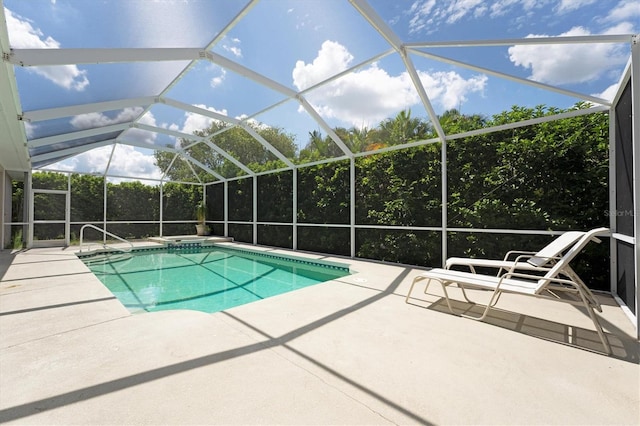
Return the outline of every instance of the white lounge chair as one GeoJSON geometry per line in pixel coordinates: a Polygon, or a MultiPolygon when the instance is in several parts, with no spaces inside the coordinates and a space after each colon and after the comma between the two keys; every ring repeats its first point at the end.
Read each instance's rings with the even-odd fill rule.
{"type": "MultiPolygon", "coordinates": [[[[454,257],[447,259],[445,266],[446,270],[456,266],[462,266],[467,267],[474,273],[476,267],[493,268],[498,270],[498,274],[505,270],[511,269],[518,260],[522,262],[523,258],[517,256],[526,256],[526,264],[518,265],[522,269],[534,269],[546,266],[561,255],[575,244],[587,232],[577,231],[569,231],[561,235],[537,252],[529,251],[519,251],[515,250],[507,252],[503,260],[478,258],[470,258],[454,257]]],[[[597,228],[600,230],[606,230],[606,228],[597,228]]]]}
{"type": "MultiPolygon", "coordinates": [[[[589,289],[568,265],[588,243],[600,236],[610,235],[608,228],[598,228],[581,234],[564,253],[558,256],[549,256],[548,251],[539,256],[540,253],[519,255],[515,260],[494,267],[506,269],[506,272],[498,275],[489,275],[470,272],[438,268],[423,272],[414,279],[405,300],[408,304],[415,284],[423,280],[428,280],[425,294],[431,281],[436,281],[441,284],[449,311],[454,314],[446,287],[454,283],[461,289],[466,300],[470,303],[474,303],[467,296],[465,289],[470,288],[489,290],[493,293],[481,316],[475,317],[461,314],[461,316],[477,320],[485,319],[489,311],[498,301],[501,293],[514,293],[556,300],[584,307],[592,320],[607,354],[611,354],[610,346],[593,310],[602,311],[600,305],[589,289]],[[575,298],[565,297],[572,294],[575,298]]],[[[565,243],[574,236],[561,240],[565,243]]],[[[486,266],[478,263],[474,266],[486,266]]],[[[495,261],[495,265],[502,261],[495,261]]]]}
{"type": "MultiPolygon", "coordinates": [[[[537,252],[512,250],[506,253],[504,260],[477,258],[471,258],[453,257],[446,260],[445,269],[451,269],[455,267],[465,267],[475,273],[477,268],[497,269],[497,276],[509,270],[521,272],[528,272],[541,271],[554,265],[558,259],[579,241],[581,237],[588,233],[592,235],[589,241],[600,242],[596,235],[610,235],[609,228],[600,227],[589,231],[568,231],[561,235],[537,252]]],[[[599,303],[592,295],[585,283],[572,268],[567,261],[558,272],[557,278],[564,277],[574,281],[586,289],[586,294],[597,309],[601,311],[599,303]]]]}

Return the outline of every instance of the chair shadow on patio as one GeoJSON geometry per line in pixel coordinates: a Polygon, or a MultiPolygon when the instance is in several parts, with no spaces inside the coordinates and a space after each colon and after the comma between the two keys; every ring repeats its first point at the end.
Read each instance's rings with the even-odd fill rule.
{"type": "MultiPolygon", "coordinates": [[[[531,315],[502,309],[498,306],[491,308],[483,323],[503,328],[529,336],[589,351],[607,356],[602,350],[602,344],[595,330],[572,325],[541,318],[531,315]]],[[[616,330],[615,334],[611,332],[611,324],[601,317],[599,317],[612,350],[611,357],[633,363],[638,363],[640,359],[640,346],[636,340],[622,331],[616,330]]],[[[440,295],[429,293],[419,295],[418,291],[409,304],[442,313],[448,315],[452,315],[447,306],[446,299],[440,295]]],[[[474,304],[459,300],[450,298],[451,305],[456,313],[480,317],[485,309],[482,303],[474,304]]],[[[616,302],[604,300],[603,305],[615,304],[616,302]]],[[[584,309],[577,309],[588,316],[584,309]]]]}

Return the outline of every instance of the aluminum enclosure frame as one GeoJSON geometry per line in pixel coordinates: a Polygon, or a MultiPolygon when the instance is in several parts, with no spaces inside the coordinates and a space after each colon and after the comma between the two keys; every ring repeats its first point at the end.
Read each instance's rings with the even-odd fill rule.
{"type": "MultiPolygon", "coordinates": [[[[127,129],[137,129],[188,139],[196,144],[201,142],[242,170],[246,175],[239,178],[226,178],[188,155],[186,148],[151,148],[171,152],[187,161],[192,170],[201,169],[215,177],[215,182],[198,182],[204,187],[222,183],[225,189],[225,234],[228,235],[228,182],[248,178],[253,179],[254,207],[252,224],[255,245],[257,241],[256,189],[258,175],[291,169],[294,178],[293,215],[291,222],[296,248],[298,222],[295,214],[297,201],[297,173],[301,168],[334,161],[346,160],[350,162],[350,212],[348,225],[335,225],[350,228],[350,257],[356,256],[355,235],[358,228],[373,228],[356,224],[355,161],[358,157],[432,143],[442,143],[442,205],[441,226],[401,228],[442,232],[442,258],[447,258],[447,232],[480,232],[534,234],[556,234],[552,231],[503,229],[496,230],[447,228],[447,142],[455,139],[590,113],[609,111],[610,117],[616,104],[589,94],[580,93],[495,71],[424,51],[436,48],[561,44],[630,43],[631,55],[625,76],[620,79],[618,97],[627,77],[632,83],[633,128],[634,238],[616,234],[615,223],[612,218],[613,240],[620,239],[634,245],[635,261],[636,330],[640,330],[637,312],[640,301],[638,286],[640,275],[640,251],[637,245],[637,237],[640,232],[640,186],[638,182],[640,178],[640,125],[635,108],[640,100],[640,55],[639,36],[634,34],[563,37],[545,37],[517,39],[404,43],[365,0],[348,0],[354,8],[389,45],[389,49],[311,87],[297,92],[255,71],[213,52],[212,48],[258,4],[260,0],[252,0],[245,5],[209,43],[202,47],[180,48],[110,49],[11,49],[4,12],[0,7],[0,46],[3,60],[0,69],[0,129],[5,135],[0,148],[2,183],[6,182],[8,172],[31,172],[34,162],[52,163],[61,158],[79,154],[97,147],[113,145],[112,155],[118,144],[150,149],[126,137],[127,129]],[[369,153],[353,153],[305,97],[309,92],[349,73],[392,54],[399,55],[437,134],[436,138],[387,148],[369,153]],[[247,125],[247,121],[279,105],[281,101],[240,120],[190,105],[171,98],[168,93],[186,74],[193,67],[201,61],[218,65],[242,76],[285,97],[285,101],[296,101],[343,152],[339,157],[298,165],[285,156],[247,125]],[[412,57],[424,57],[590,102],[595,106],[589,109],[458,134],[446,134],[439,123],[429,94],[422,85],[412,57]],[[185,60],[190,62],[158,95],[37,110],[23,111],[20,103],[14,68],[91,63],[120,63],[170,61],[185,60]],[[228,128],[241,127],[285,165],[283,169],[258,174],[207,139],[141,123],[140,119],[155,105],[162,104],[187,112],[192,112],[224,122],[228,128]],[[135,106],[143,110],[134,120],[115,125],[29,140],[23,124],[135,106]],[[84,137],[105,135],[111,132],[119,132],[118,136],[92,143],[30,156],[29,148],[46,147],[84,137]]],[[[6,222],[3,205],[0,241],[4,241],[6,222]]],[[[132,178],[112,174],[108,165],[103,177],[132,178]]],[[[28,225],[33,233],[33,216],[28,225]]],[[[305,224],[303,226],[327,226],[323,224],[305,224]]],[[[382,225],[380,229],[396,229],[382,225]]],[[[616,260],[612,250],[612,266],[616,260]]]]}

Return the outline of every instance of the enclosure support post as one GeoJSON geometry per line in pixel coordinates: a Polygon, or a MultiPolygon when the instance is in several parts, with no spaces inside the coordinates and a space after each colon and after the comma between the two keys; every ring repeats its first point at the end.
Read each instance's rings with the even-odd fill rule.
{"type": "MultiPolygon", "coordinates": [[[[106,232],[107,228],[107,192],[108,194],[107,187],[107,180],[106,173],[103,178],[103,228],[106,232]]],[[[103,233],[103,243],[106,243],[106,234],[103,233]]]]}
{"type": "Polygon", "coordinates": [[[225,237],[229,237],[228,221],[228,182],[226,179],[223,183],[223,197],[224,213],[223,211],[224,219],[223,217],[224,223],[224,235],[225,237]]]}
{"type": "Polygon", "coordinates": [[[162,237],[163,235],[163,182],[161,181],[159,186],[159,190],[160,194],[159,201],[160,205],[159,206],[159,236],[162,237]]]}
{"type": "Polygon", "coordinates": [[[253,209],[252,216],[253,242],[254,246],[258,244],[257,231],[257,210],[258,206],[257,201],[257,192],[258,188],[257,183],[257,176],[254,175],[252,178],[253,186],[253,203],[252,201],[253,209]]]}
{"type": "Polygon", "coordinates": [[[448,188],[447,183],[447,142],[445,138],[442,138],[441,157],[441,171],[442,203],[442,215],[441,219],[442,223],[442,249],[441,258],[442,266],[444,267],[448,256],[447,251],[447,227],[448,215],[447,204],[448,200],[447,193],[448,188]]]}
{"type": "Polygon", "coordinates": [[[640,238],[640,149],[637,148],[640,143],[640,122],[638,110],[640,103],[640,34],[633,37],[631,45],[631,81],[632,99],[631,103],[632,125],[633,169],[633,199],[634,207],[633,211],[634,223],[634,250],[635,264],[634,273],[636,304],[635,302],[636,330],[636,337],[640,339],[640,314],[639,310],[640,300],[639,284],[640,274],[640,250],[638,249],[640,238]]]}
{"type": "Polygon", "coordinates": [[[28,172],[26,175],[24,187],[24,211],[27,216],[27,248],[32,248],[33,244],[34,230],[34,214],[32,198],[33,189],[32,188],[32,172],[28,172]]]}
{"type": "Polygon", "coordinates": [[[201,186],[202,192],[202,201],[205,207],[206,212],[205,217],[205,235],[210,235],[210,229],[207,223],[206,217],[210,215],[209,214],[207,207],[207,188],[206,184],[202,184],[201,186]]]}
{"type": "Polygon", "coordinates": [[[298,240],[297,236],[298,232],[297,225],[297,207],[298,203],[297,198],[297,186],[298,176],[297,167],[292,168],[292,249],[297,251],[297,242],[298,240]]]}
{"type": "MultiPolygon", "coordinates": [[[[616,200],[617,196],[616,185],[616,128],[615,124],[617,119],[616,114],[615,103],[613,103],[609,111],[609,201],[608,209],[609,217],[609,227],[612,234],[617,232],[617,218],[616,213],[617,209],[616,200]]],[[[617,241],[613,236],[610,240],[610,290],[613,295],[618,294],[617,275],[617,241]]]]}
{"type": "Polygon", "coordinates": [[[71,209],[71,173],[67,173],[67,193],[65,197],[65,245],[66,247],[70,246],[70,231],[71,209]]]}
{"type": "MultiPolygon", "coordinates": [[[[0,251],[4,250],[6,244],[5,237],[5,217],[6,213],[5,211],[7,194],[6,193],[6,175],[7,173],[0,164],[0,172],[2,175],[0,190],[0,251]]],[[[9,215],[9,222],[11,222],[11,215],[9,215]]],[[[12,190],[11,192],[10,192],[12,197],[12,190]]],[[[8,233],[11,235],[11,232],[8,233]]]]}
{"type": "Polygon", "coordinates": [[[355,258],[356,254],[356,231],[355,227],[356,221],[356,192],[355,181],[356,177],[355,168],[355,158],[352,156],[350,159],[350,250],[350,254],[351,258],[355,258]]]}

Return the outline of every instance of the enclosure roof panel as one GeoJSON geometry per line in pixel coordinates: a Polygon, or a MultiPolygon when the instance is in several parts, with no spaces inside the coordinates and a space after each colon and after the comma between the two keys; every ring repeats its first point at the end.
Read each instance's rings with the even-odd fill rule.
{"type": "MultiPolygon", "coordinates": [[[[241,1],[55,0],[0,0],[0,45],[4,59],[0,72],[0,165],[21,172],[53,164],[71,171],[92,170],[84,161],[100,156],[103,163],[122,161],[124,153],[112,158],[112,146],[129,153],[129,167],[135,168],[132,158],[151,165],[167,153],[177,154],[207,182],[282,168],[292,168],[317,161],[350,158],[385,144],[367,144],[361,139],[387,121],[406,116],[423,121],[439,139],[454,137],[441,130],[438,117],[452,109],[488,117],[506,110],[512,105],[545,105],[566,109],[582,101],[608,108],[630,59],[631,45],[640,29],[640,5],[630,0],[602,2],[549,2],[513,1],[457,2],[362,0],[251,0],[241,1]]],[[[139,178],[159,178],[157,168],[140,167],[150,173],[139,178]]],[[[129,176],[117,164],[108,169],[129,176]]]]}

